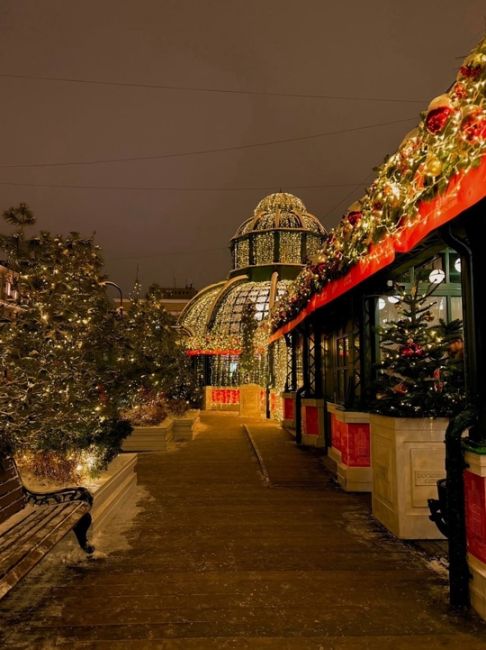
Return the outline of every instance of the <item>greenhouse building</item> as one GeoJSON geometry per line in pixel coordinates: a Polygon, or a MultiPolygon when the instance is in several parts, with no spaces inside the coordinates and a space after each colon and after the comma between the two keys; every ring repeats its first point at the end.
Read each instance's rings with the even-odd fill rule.
{"type": "MultiPolygon", "coordinates": [[[[190,301],[179,318],[179,324],[186,336],[186,346],[195,366],[201,385],[209,387],[206,393],[206,407],[235,407],[239,400],[238,386],[240,382],[239,359],[241,351],[242,317],[246,307],[252,303],[255,317],[259,324],[256,336],[260,369],[258,383],[264,388],[274,387],[274,400],[285,384],[285,376],[280,378],[278,358],[269,365],[267,344],[268,330],[266,323],[270,311],[283,296],[306,262],[315,256],[326,237],[326,231],[318,219],[309,213],[301,200],[289,193],[280,192],[269,195],[260,201],[251,217],[245,220],[237,230],[230,243],[232,266],[227,279],[204,288],[190,301]]],[[[277,348],[273,356],[279,356],[277,348]]]]}

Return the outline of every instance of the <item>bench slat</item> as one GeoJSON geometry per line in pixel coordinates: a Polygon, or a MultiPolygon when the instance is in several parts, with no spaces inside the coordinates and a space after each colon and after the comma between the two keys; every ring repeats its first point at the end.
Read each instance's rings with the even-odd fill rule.
{"type": "MultiPolygon", "coordinates": [[[[39,513],[28,535],[24,534],[20,541],[16,539],[3,548],[0,560],[0,577],[4,575],[12,566],[16,565],[31,548],[34,547],[47,535],[74,512],[79,510],[80,501],[56,506],[38,508],[39,513]]],[[[81,517],[82,513],[78,516],[81,517]]]]}
{"type": "Polygon", "coordinates": [[[3,511],[3,509],[15,502],[20,501],[25,502],[25,498],[23,489],[21,485],[18,485],[9,492],[3,495],[0,495],[0,511],[3,511]]]}
{"type": "Polygon", "coordinates": [[[21,483],[18,477],[13,476],[13,477],[6,478],[4,482],[0,484],[0,496],[4,495],[8,493],[17,486],[21,485],[21,483]]]}
{"type": "MultiPolygon", "coordinates": [[[[31,536],[33,530],[49,511],[47,508],[38,508],[28,505],[9,521],[5,524],[5,528],[0,538],[0,556],[12,545],[22,538],[31,536]]],[[[47,507],[52,510],[53,506],[47,507]]]]}
{"type": "Polygon", "coordinates": [[[65,516],[56,521],[54,526],[38,541],[34,547],[30,547],[16,565],[11,567],[0,579],[0,599],[23,577],[73,528],[82,515],[89,511],[89,505],[83,502],[77,502],[75,510],[72,510],[65,516]]]}

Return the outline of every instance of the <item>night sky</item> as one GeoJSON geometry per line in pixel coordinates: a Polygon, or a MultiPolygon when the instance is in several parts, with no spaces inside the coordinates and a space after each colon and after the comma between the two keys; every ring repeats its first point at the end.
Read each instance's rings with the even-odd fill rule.
{"type": "Polygon", "coordinates": [[[228,240],[264,195],[280,189],[297,194],[327,227],[335,224],[346,207],[360,195],[373,176],[372,168],[397,147],[430,99],[446,90],[453,80],[461,60],[483,35],[486,13],[485,0],[353,0],[333,3],[317,0],[0,0],[0,210],[25,200],[35,212],[39,228],[65,233],[74,230],[95,235],[103,248],[110,278],[129,290],[138,263],[143,286],[155,281],[167,286],[192,282],[198,287],[223,278],[230,267],[228,240]]]}

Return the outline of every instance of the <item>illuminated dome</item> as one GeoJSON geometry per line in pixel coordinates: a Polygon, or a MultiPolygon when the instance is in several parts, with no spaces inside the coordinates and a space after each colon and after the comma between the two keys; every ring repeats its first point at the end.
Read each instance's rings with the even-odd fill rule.
{"type": "Polygon", "coordinates": [[[270,308],[276,300],[282,297],[287,291],[290,280],[278,280],[276,276],[270,281],[250,282],[246,276],[239,277],[207,287],[198,293],[196,297],[187,305],[179,320],[180,325],[185,329],[190,336],[203,338],[214,333],[223,338],[238,337],[241,333],[241,318],[245,306],[250,303],[254,303],[256,320],[261,321],[268,316],[270,308]]]}
{"type": "Polygon", "coordinates": [[[253,216],[242,224],[230,242],[233,264],[228,279],[204,288],[187,304],[178,321],[179,326],[186,335],[186,347],[193,360],[201,385],[225,386],[238,384],[239,353],[241,349],[242,317],[246,306],[253,303],[256,321],[261,322],[266,320],[274,304],[287,293],[290,284],[296,277],[306,261],[320,249],[326,236],[326,231],[317,218],[309,213],[300,199],[290,194],[280,192],[266,197],[257,205],[253,216]]]}
{"type": "Polygon", "coordinates": [[[317,233],[322,236],[326,234],[326,230],[315,216],[308,212],[303,202],[297,197],[289,193],[281,192],[268,195],[260,201],[254,211],[253,216],[246,220],[238,229],[233,239],[237,238],[243,235],[256,231],[280,229],[302,229],[317,233]]]}
{"type": "Polygon", "coordinates": [[[231,241],[231,248],[233,260],[233,273],[256,266],[273,265],[302,265],[318,251],[326,237],[326,230],[315,216],[309,213],[301,200],[290,193],[279,192],[269,195],[260,201],[255,209],[254,214],[239,227],[231,241]]]}

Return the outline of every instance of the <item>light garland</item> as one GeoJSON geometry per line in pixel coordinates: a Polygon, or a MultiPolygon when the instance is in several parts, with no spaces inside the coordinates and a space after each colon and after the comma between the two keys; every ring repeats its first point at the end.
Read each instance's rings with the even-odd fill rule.
{"type": "Polygon", "coordinates": [[[418,127],[406,136],[396,153],[389,157],[378,169],[378,175],[362,199],[351,206],[340,222],[332,231],[320,251],[298,276],[285,300],[281,300],[272,315],[272,330],[276,330],[296,317],[308,303],[312,296],[321,291],[325,285],[345,275],[360,261],[381,254],[378,244],[391,235],[414,227],[420,219],[419,204],[443,193],[457,172],[470,170],[478,165],[486,152],[486,40],[485,38],[465,60],[458,73],[456,81],[447,94],[442,95],[431,102],[418,127]]]}

